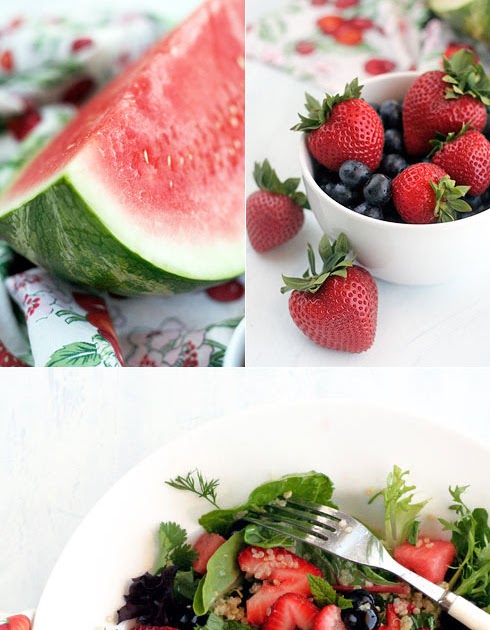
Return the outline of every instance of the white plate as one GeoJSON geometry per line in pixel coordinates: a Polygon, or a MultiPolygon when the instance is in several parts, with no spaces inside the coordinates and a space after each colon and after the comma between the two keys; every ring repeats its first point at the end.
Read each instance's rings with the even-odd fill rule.
{"type": "Polygon", "coordinates": [[[370,520],[379,519],[380,513],[377,506],[366,508],[367,491],[373,487],[381,487],[394,463],[411,470],[410,479],[424,495],[433,497],[430,506],[431,513],[444,516],[449,502],[448,486],[472,484],[467,499],[470,504],[488,506],[488,494],[482,480],[488,477],[489,452],[466,437],[449,432],[423,419],[376,406],[345,401],[317,401],[293,405],[268,407],[226,417],[204,426],[162,448],[126,474],[95,506],[75,533],[57,563],[43,593],[35,619],[34,630],[93,630],[104,627],[104,622],[124,603],[122,598],[130,579],[152,569],[155,553],[155,533],[161,520],[175,520],[191,531],[195,529],[198,516],[209,508],[205,502],[188,493],[172,489],[162,482],[197,467],[207,476],[221,479],[219,501],[222,506],[229,506],[243,500],[250,490],[260,483],[285,473],[315,469],[327,473],[336,484],[335,500],[345,509],[370,520]]]}

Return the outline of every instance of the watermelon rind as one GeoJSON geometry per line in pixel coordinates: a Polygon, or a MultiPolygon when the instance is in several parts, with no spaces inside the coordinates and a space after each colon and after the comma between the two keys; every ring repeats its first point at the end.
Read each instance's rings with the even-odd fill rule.
{"type": "Polygon", "coordinates": [[[455,30],[468,35],[475,39],[486,43],[490,43],[490,0],[429,0],[429,6],[436,15],[449,23],[455,30]]]}
{"type": "Polygon", "coordinates": [[[240,264],[229,276],[205,280],[169,272],[149,262],[123,244],[104,224],[82,197],[67,176],[59,179],[33,198],[0,217],[0,237],[11,243],[15,243],[15,250],[38,265],[49,269],[60,277],[74,283],[112,291],[124,295],[153,294],[168,295],[191,291],[223,281],[240,274],[240,264]]]}

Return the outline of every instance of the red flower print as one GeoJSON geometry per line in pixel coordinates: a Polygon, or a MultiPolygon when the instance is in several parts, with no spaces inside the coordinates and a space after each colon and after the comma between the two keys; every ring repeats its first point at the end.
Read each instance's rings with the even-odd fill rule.
{"type": "Polygon", "coordinates": [[[306,55],[310,54],[314,52],[316,48],[314,44],[315,43],[313,43],[309,41],[304,40],[297,42],[295,46],[295,49],[297,53],[302,55],[306,55]]]}
{"type": "Polygon", "coordinates": [[[370,58],[364,65],[364,69],[368,74],[372,75],[376,75],[386,73],[391,71],[395,69],[396,65],[394,62],[388,59],[378,58],[370,58]]]}

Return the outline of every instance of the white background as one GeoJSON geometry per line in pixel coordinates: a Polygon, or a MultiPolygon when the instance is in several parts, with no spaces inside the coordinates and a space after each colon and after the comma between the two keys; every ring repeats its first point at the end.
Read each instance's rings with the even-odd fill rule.
{"type": "MultiPolygon", "coordinates": [[[[375,343],[369,351],[358,355],[325,350],[309,340],[296,328],[288,313],[288,295],[280,294],[281,275],[301,276],[307,267],[306,245],[309,241],[315,249],[321,237],[321,231],[312,214],[307,212],[305,227],[293,240],[265,254],[258,254],[248,245],[247,258],[247,366],[490,366],[490,293],[487,289],[490,283],[490,267],[484,270],[468,267],[468,272],[460,279],[435,287],[407,287],[377,281],[379,293],[378,329],[375,343]]],[[[288,130],[298,119],[297,112],[304,112],[304,92],[308,91],[319,99],[323,95],[317,86],[298,81],[284,72],[248,58],[246,71],[247,81],[246,117],[247,143],[247,188],[249,194],[257,189],[252,177],[253,163],[268,157],[281,178],[301,176],[298,155],[299,134],[288,130]]],[[[247,0],[248,22],[252,21],[282,4],[277,0],[247,0]]],[[[471,261],[471,250],[461,257],[471,261]]]]}
{"type": "MultiPolygon", "coordinates": [[[[1,417],[0,434],[0,609],[12,611],[35,607],[53,565],[69,537],[93,504],[126,471],[158,447],[208,421],[233,412],[271,403],[336,398],[370,401],[430,418],[445,426],[458,429],[490,445],[490,403],[488,397],[489,370],[394,370],[372,369],[347,370],[249,369],[211,370],[45,370],[3,370],[0,382],[1,417]]],[[[125,513],[132,508],[129,496],[128,503],[114,517],[114,527],[124,527],[125,513]]],[[[367,445],[376,438],[366,426],[362,434],[352,436],[353,440],[364,440],[367,445]]],[[[244,458],[253,466],[253,453],[237,453],[232,456],[244,458]]],[[[393,432],[403,440],[404,427],[393,426],[393,432]]],[[[298,417],[298,425],[284,427],[285,432],[296,431],[302,422],[298,417]]],[[[444,449],[444,433],[441,427],[441,440],[433,449],[444,449]]],[[[461,452],[462,462],[472,454],[461,452]]],[[[247,431],[247,426],[239,426],[236,432],[247,431]]]]}

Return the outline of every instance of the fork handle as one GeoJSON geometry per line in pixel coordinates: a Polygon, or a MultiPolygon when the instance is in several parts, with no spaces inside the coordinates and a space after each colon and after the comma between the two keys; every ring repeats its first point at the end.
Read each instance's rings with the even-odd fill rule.
{"type": "Polygon", "coordinates": [[[469,601],[462,597],[450,592],[448,592],[439,603],[443,608],[447,610],[448,614],[459,621],[472,630],[490,630],[490,615],[485,612],[469,601]]]}

